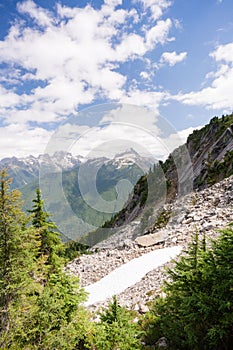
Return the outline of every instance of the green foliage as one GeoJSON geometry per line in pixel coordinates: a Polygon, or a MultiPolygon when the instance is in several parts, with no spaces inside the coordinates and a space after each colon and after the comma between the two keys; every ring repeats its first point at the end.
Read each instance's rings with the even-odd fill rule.
{"type": "Polygon", "coordinates": [[[129,311],[125,308],[119,306],[116,297],[114,297],[112,303],[110,303],[108,309],[103,312],[100,316],[101,322],[96,325],[97,329],[96,331],[95,344],[98,350],[116,350],[120,349],[123,350],[142,349],[141,343],[139,338],[140,334],[138,325],[134,323],[131,315],[129,311]]]}
{"type": "Polygon", "coordinates": [[[35,232],[27,227],[27,219],[21,210],[20,193],[16,190],[11,191],[10,188],[11,181],[8,177],[5,168],[0,172],[0,262],[0,346],[3,347],[11,341],[14,330],[18,324],[22,327],[26,316],[23,310],[27,310],[33,298],[34,293],[38,290],[37,285],[32,276],[35,269],[34,256],[37,251],[37,242],[35,232]],[[23,317],[18,317],[17,310],[22,309],[21,313],[23,317]]]}
{"type": "Polygon", "coordinates": [[[91,254],[86,250],[89,248],[88,246],[76,241],[69,241],[64,243],[64,251],[63,256],[69,261],[73,260],[79,256],[83,254],[91,254]]]}
{"type": "Polygon", "coordinates": [[[156,342],[160,336],[164,336],[168,339],[172,349],[202,350],[216,350],[220,349],[227,350],[232,348],[233,334],[233,291],[232,287],[233,283],[233,229],[230,227],[223,231],[218,239],[212,243],[211,247],[206,248],[205,238],[199,243],[197,232],[194,241],[190,246],[186,256],[181,258],[176,264],[174,268],[168,272],[171,282],[166,284],[165,288],[166,298],[156,300],[152,310],[153,330],[148,323],[143,326],[147,329],[148,341],[156,342]]]}
{"type": "Polygon", "coordinates": [[[65,349],[70,350],[75,349],[82,344],[88,343],[88,337],[91,332],[91,325],[88,319],[87,313],[81,304],[86,299],[84,291],[80,287],[77,279],[72,278],[61,271],[57,272],[51,276],[37,299],[35,311],[33,317],[33,324],[28,335],[28,343],[33,345],[36,349],[65,349]]]}
{"type": "Polygon", "coordinates": [[[57,267],[61,262],[61,258],[58,256],[63,253],[64,247],[61,241],[60,233],[57,231],[57,227],[53,222],[49,221],[49,214],[43,210],[43,201],[41,197],[41,193],[38,188],[36,191],[36,197],[33,201],[34,204],[32,210],[28,210],[32,215],[32,224],[38,231],[40,238],[40,250],[39,254],[46,257],[47,263],[51,268],[51,270],[57,267]]]}
{"type": "Polygon", "coordinates": [[[35,215],[34,226],[29,226],[26,216],[22,213],[19,199],[20,193],[15,190],[11,191],[9,187],[10,182],[4,169],[1,173],[0,204],[0,347],[4,349],[31,349],[39,350],[60,349],[69,350],[90,348],[92,343],[93,328],[86,311],[82,305],[86,297],[84,291],[80,287],[77,279],[65,274],[61,259],[58,265],[48,259],[54,245],[59,244],[58,240],[52,240],[41,255],[43,245],[41,231],[47,224],[47,217],[42,210],[39,192],[33,209],[35,215]],[[52,266],[49,275],[47,270],[52,266]]]}
{"type": "Polygon", "coordinates": [[[196,180],[198,187],[202,188],[206,186],[211,186],[227,177],[231,176],[233,173],[233,151],[231,150],[232,151],[227,151],[224,157],[223,157],[220,162],[219,160],[211,161],[211,158],[209,154],[208,158],[203,161],[203,167],[202,171],[196,180]]]}
{"type": "Polygon", "coordinates": [[[155,222],[154,221],[153,225],[148,223],[149,218],[152,214],[153,213],[153,209],[150,207],[146,207],[146,209],[145,209],[141,220],[140,231],[143,233],[145,230],[153,227],[153,229],[161,229],[166,227],[169,220],[171,216],[171,211],[163,209],[160,209],[158,213],[155,222]]]}
{"type": "MultiPolygon", "coordinates": [[[[141,199],[140,200],[140,204],[141,208],[146,202],[148,195],[148,187],[147,176],[142,176],[140,180],[138,182],[136,187],[135,185],[134,193],[140,195],[141,199]]],[[[136,201],[135,205],[135,207],[137,203],[136,201]]]]}
{"type": "Polygon", "coordinates": [[[171,211],[163,209],[164,210],[161,210],[157,217],[155,222],[153,226],[155,227],[153,228],[160,229],[166,227],[167,224],[171,216],[171,211]]]}
{"type": "Polygon", "coordinates": [[[209,123],[199,130],[194,130],[193,133],[188,136],[187,143],[192,143],[194,147],[194,150],[198,148],[204,135],[207,135],[210,130],[213,129],[215,134],[215,140],[217,140],[222,134],[225,130],[233,124],[233,114],[231,114],[224,116],[224,115],[220,118],[216,117],[216,116],[211,119],[209,123]]]}
{"type": "Polygon", "coordinates": [[[207,179],[207,184],[212,185],[226,177],[227,177],[233,174],[233,151],[228,151],[225,155],[221,162],[217,160],[212,164],[208,167],[207,172],[208,172],[207,179]]]}

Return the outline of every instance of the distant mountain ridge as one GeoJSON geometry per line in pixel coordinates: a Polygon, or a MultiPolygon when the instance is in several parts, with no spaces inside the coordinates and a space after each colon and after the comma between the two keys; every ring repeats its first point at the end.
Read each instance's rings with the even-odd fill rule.
{"type": "Polygon", "coordinates": [[[13,187],[20,189],[24,203],[24,207],[25,211],[31,208],[32,200],[35,196],[36,188],[40,187],[42,190],[42,196],[45,201],[45,209],[52,214],[52,220],[54,220],[61,231],[68,239],[76,239],[79,234],[85,233],[85,226],[77,224],[76,215],[79,221],[95,227],[101,226],[105,221],[110,219],[115,212],[121,209],[128,197],[134,185],[138,180],[153,164],[155,159],[142,157],[134,149],[129,149],[124,152],[118,154],[112,159],[105,157],[101,157],[92,159],[88,159],[65,152],[57,152],[52,156],[45,154],[37,157],[31,156],[23,158],[6,158],[0,161],[0,168],[6,167],[9,174],[13,181],[13,187]],[[101,201],[104,201],[107,211],[101,209],[101,201]],[[93,193],[93,180],[96,192],[93,193]],[[115,206],[114,201],[119,205],[115,206]],[[113,205],[113,211],[110,209],[113,205]]]}
{"type": "Polygon", "coordinates": [[[46,172],[56,172],[72,170],[79,167],[82,163],[86,162],[92,165],[105,164],[109,164],[113,166],[117,169],[135,164],[137,164],[143,171],[147,171],[154,163],[154,159],[152,158],[140,156],[134,149],[130,148],[124,152],[115,155],[114,159],[109,159],[108,157],[86,158],[80,155],[75,156],[68,152],[64,151],[58,151],[51,155],[46,153],[42,154],[37,157],[30,155],[26,157],[7,157],[0,160],[0,169],[6,167],[9,175],[12,179],[12,186],[15,188],[20,188],[38,179],[41,170],[44,166],[46,172]]]}
{"type": "Polygon", "coordinates": [[[19,158],[15,157],[5,158],[0,161],[0,169],[6,167],[9,175],[12,179],[12,186],[15,188],[21,188],[21,187],[29,184],[34,181],[38,179],[41,167],[45,167],[52,170],[56,171],[65,170],[71,169],[80,165],[84,158],[80,156],[74,156],[70,153],[62,151],[58,152],[55,152],[53,156],[51,156],[48,154],[42,154],[37,157],[30,155],[27,157],[21,157],[19,158]]]}

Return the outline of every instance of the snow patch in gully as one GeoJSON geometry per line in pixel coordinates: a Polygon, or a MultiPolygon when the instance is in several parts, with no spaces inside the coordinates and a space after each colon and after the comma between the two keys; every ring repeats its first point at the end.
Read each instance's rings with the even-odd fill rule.
{"type": "Polygon", "coordinates": [[[181,253],[182,247],[180,246],[171,247],[160,249],[147,253],[137,258],[133,259],[127,263],[122,265],[98,281],[90,285],[85,287],[85,291],[89,293],[88,298],[85,304],[87,306],[92,305],[105,300],[124,291],[124,290],[140,281],[147,273],[168,262],[175,257],[181,253]]]}

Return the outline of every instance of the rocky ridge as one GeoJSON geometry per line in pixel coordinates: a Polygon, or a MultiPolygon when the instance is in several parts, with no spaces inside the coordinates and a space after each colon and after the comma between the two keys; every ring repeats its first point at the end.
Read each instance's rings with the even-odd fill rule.
{"type": "MultiPolygon", "coordinates": [[[[216,183],[233,174],[233,114],[220,117],[216,117],[212,118],[209,123],[200,129],[194,131],[187,137],[187,142],[174,150],[165,161],[160,161],[146,174],[139,179],[129,197],[123,209],[111,218],[109,222],[105,223],[105,227],[113,228],[108,234],[113,234],[114,230],[145,214],[147,215],[146,210],[160,205],[164,195],[164,184],[166,188],[166,202],[171,204],[176,198],[177,194],[182,195],[189,193],[194,189],[200,190],[208,187],[216,183]]],[[[101,241],[103,237],[101,229],[93,233],[93,239],[89,242],[96,242],[101,241]]]]}
{"type": "MultiPolygon", "coordinates": [[[[151,245],[143,244],[143,236],[139,245],[134,238],[134,229],[140,222],[135,222],[120,231],[116,234],[93,248],[99,251],[89,255],[83,255],[71,262],[67,266],[67,271],[80,277],[81,285],[86,286],[97,281],[121,265],[132,259],[140,256],[152,250],[177,245],[181,245],[184,252],[196,231],[201,239],[205,233],[207,240],[218,236],[218,229],[225,227],[233,220],[233,175],[207,189],[200,191],[196,191],[178,199],[172,204],[165,204],[163,210],[171,211],[171,217],[166,227],[160,230],[153,228],[148,233],[153,235],[156,239],[156,233],[160,237],[159,241],[151,241],[151,245]]],[[[161,293],[161,285],[166,276],[165,270],[172,263],[169,263],[150,272],[138,283],[126,289],[124,292],[117,296],[120,304],[140,312],[147,312],[147,303],[161,293]]],[[[104,302],[95,305],[94,308],[108,305],[109,299],[104,302]]],[[[144,236],[145,241],[148,236],[144,236]]]]}
{"type": "Polygon", "coordinates": [[[76,167],[80,165],[83,158],[80,156],[74,156],[70,153],[64,151],[60,151],[50,155],[45,153],[40,155],[37,157],[31,155],[27,157],[23,157],[19,158],[15,157],[7,158],[0,160],[0,169],[7,168],[8,173],[12,180],[12,186],[15,188],[20,188],[31,183],[35,181],[39,182],[39,176],[43,175],[43,171],[48,171],[60,172],[63,170],[68,170],[76,167]]]}

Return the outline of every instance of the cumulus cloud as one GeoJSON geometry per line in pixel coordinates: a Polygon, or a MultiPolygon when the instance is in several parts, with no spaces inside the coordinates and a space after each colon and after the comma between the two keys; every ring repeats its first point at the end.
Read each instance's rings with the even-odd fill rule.
{"type": "Polygon", "coordinates": [[[158,21],[156,26],[153,27],[146,32],[146,41],[147,47],[148,49],[152,49],[156,44],[161,43],[163,44],[166,40],[173,40],[173,38],[168,38],[168,34],[170,29],[171,29],[172,23],[171,19],[167,19],[164,21],[165,20],[158,21]]]}
{"type": "Polygon", "coordinates": [[[164,159],[177,147],[184,143],[189,133],[193,129],[184,130],[181,132],[175,132],[169,135],[169,137],[163,138],[159,135],[162,131],[157,126],[157,132],[155,132],[155,126],[153,131],[139,125],[119,121],[118,123],[111,123],[103,128],[98,127],[92,128],[82,134],[72,145],[70,151],[74,154],[80,154],[85,157],[89,158],[102,157],[106,157],[111,158],[115,155],[128,149],[132,148],[142,155],[149,157],[153,157],[156,159],[164,159]]]}
{"type": "Polygon", "coordinates": [[[52,154],[56,151],[68,151],[74,154],[78,154],[88,158],[105,157],[111,158],[127,149],[132,148],[142,155],[149,157],[153,157],[156,159],[164,159],[177,147],[184,143],[188,135],[194,128],[191,128],[177,132],[167,121],[155,112],[147,108],[124,104],[116,104],[112,105],[105,105],[94,107],[83,112],[85,117],[101,116],[96,124],[91,127],[75,125],[78,123],[78,116],[67,123],[61,126],[51,140],[45,152],[52,154]]]}
{"type": "Polygon", "coordinates": [[[169,66],[173,66],[178,63],[184,60],[187,56],[187,52],[182,52],[178,54],[174,51],[172,52],[164,52],[161,57],[160,60],[161,63],[168,63],[169,66]]]}
{"type": "Polygon", "coordinates": [[[138,106],[142,106],[149,109],[153,110],[155,113],[159,114],[159,108],[161,101],[169,96],[170,95],[166,92],[148,91],[143,91],[137,88],[132,88],[127,94],[122,97],[120,102],[134,105],[138,106]]]}
{"type": "Polygon", "coordinates": [[[150,11],[152,19],[155,20],[159,19],[162,15],[164,10],[168,8],[171,4],[171,1],[169,0],[141,0],[145,9],[150,11]]]}
{"type": "Polygon", "coordinates": [[[114,8],[118,5],[121,5],[122,4],[122,0],[104,0],[104,3],[114,8]]]}
{"type": "MultiPolygon", "coordinates": [[[[120,100],[125,96],[133,95],[130,92],[133,82],[128,74],[124,74],[118,70],[120,64],[140,58],[160,44],[164,44],[169,39],[169,33],[173,23],[169,18],[145,24],[145,18],[138,27],[138,32],[131,28],[130,22],[140,20],[136,8],[124,9],[120,0],[105,0],[100,9],[94,9],[90,4],[83,8],[75,7],[71,8],[58,4],[55,11],[49,11],[39,6],[33,0],[27,0],[16,5],[19,13],[26,17],[30,23],[20,20],[12,25],[7,36],[0,43],[0,62],[11,66],[11,75],[4,76],[10,84],[14,81],[14,90],[10,89],[7,92],[2,79],[3,94],[1,97],[5,102],[11,98],[11,106],[3,104],[2,111],[8,121],[22,123],[31,120],[43,123],[55,122],[76,111],[79,106],[91,103],[100,97],[107,100],[120,100]],[[20,91],[24,84],[28,84],[23,95],[20,91]],[[32,82],[34,87],[29,88],[32,82]]],[[[171,5],[169,1],[161,0],[159,1],[143,1],[144,8],[152,13],[154,20],[160,17],[164,10],[171,5]]]]}
{"type": "Polygon", "coordinates": [[[228,43],[230,44],[222,45],[218,46],[215,51],[214,51],[209,55],[212,57],[217,61],[219,62],[223,61],[227,63],[233,63],[233,43],[228,43]]]}
{"type": "Polygon", "coordinates": [[[233,86],[233,42],[225,45],[220,45],[209,55],[217,62],[217,69],[207,74],[207,78],[212,80],[208,87],[203,88],[199,91],[191,91],[191,92],[174,96],[175,99],[185,104],[190,105],[200,105],[204,106],[208,109],[218,109],[225,110],[231,112],[233,108],[232,94],[233,86]]]}
{"type": "Polygon", "coordinates": [[[31,0],[27,0],[27,1],[20,3],[17,4],[17,8],[20,13],[23,13],[29,15],[33,20],[34,18],[35,22],[41,26],[45,27],[50,26],[53,20],[52,17],[49,12],[44,9],[41,8],[34,3],[35,2],[31,0]]]}
{"type": "MultiPolygon", "coordinates": [[[[146,64],[140,75],[142,79],[149,79],[146,54],[174,38],[168,36],[175,22],[169,18],[161,19],[162,14],[172,4],[169,0],[140,0],[147,15],[138,13],[137,8],[123,9],[121,0],[105,0],[98,10],[89,5],[84,8],[63,6],[59,3],[54,11],[49,11],[39,6],[33,0],[27,0],[16,5],[20,16],[24,16],[12,25],[7,36],[0,43],[0,68],[3,73],[0,82],[0,112],[3,123],[0,129],[0,157],[42,153],[52,133],[45,129],[44,125],[56,124],[71,114],[76,112],[78,107],[95,102],[98,98],[146,107],[149,113],[143,117],[135,111],[131,116],[126,106],[119,112],[107,116],[101,121],[119,125],[110,125],[105,130],[98,126],[91,129],[88,125],[67,127],[62,129],[63,134],[57,134],[57,140],[61,141],[61,148],[69,144],[71,135],[75,143],[79,131],[81,137],[78,150],[84,154],[90,152],[90,145],[98,148],[100,143],[118,139],[123,139],[145,148],[159,157],[168,153],[176,146],[181,144],[180,135],[174,132],[165,140],[159,139],[159,129],[155,123],[159,114],[159,107],[162,101],[170,96],[167,92],[141,90],[134,82],[134,77],[119,70],[120,65],[128,62],[132,64],[137,58],[146,64]],[[137,29],[131,27],[132,22],[137,22],[137,29]]],[[[212,73],[213,89],[222,84],[220,80],[230,78],[232,59],[232,45],[219,47],[211,54],[212,58],[221,64],[217,72],[212,73]]],[[[186,58],[187,52],[176,53],[175,51],[162,53],[160,63],[172,66],[186,58]]],[[[190,103],[191,94],[175,97],[185,103],[190,103]]],[[[201,95],[195,96],[196,100],[205,99],[201,95]]]]}
{"type": "Polygon", "coordinates": [[[39,127],[29,128],[22,124],[12,123],[13,124],[4,127],[0,127],[0,158],[13,157],[11,156],[23,157],[31,154],[37,156],[43,153],[48,142],[52,134],[51,132],[39,127]]]}
{"type": "Polygon", "coordinates": [[[103,128],[97,127],[86,130],[83,134],[76,138],[76,142],[72,142],[72,147],[68,149],[74,154],[78,154],[88,158],[103,157],[113,158],[117,154],[126,150],[132,148],[143,156],[152,157],[156,160],[160,159],[165,160],[167,157],[173,150],[186,142],[188,135],[195,129],[191,127],[180,131],[172,130],[170,135],[166,137],[162,137],[161,135],[163,131],[158,125],[153,127],[153,130],[148,129],[139,125],[119,121],[118,123],[114,123],[107,125],[103,128]]]}

